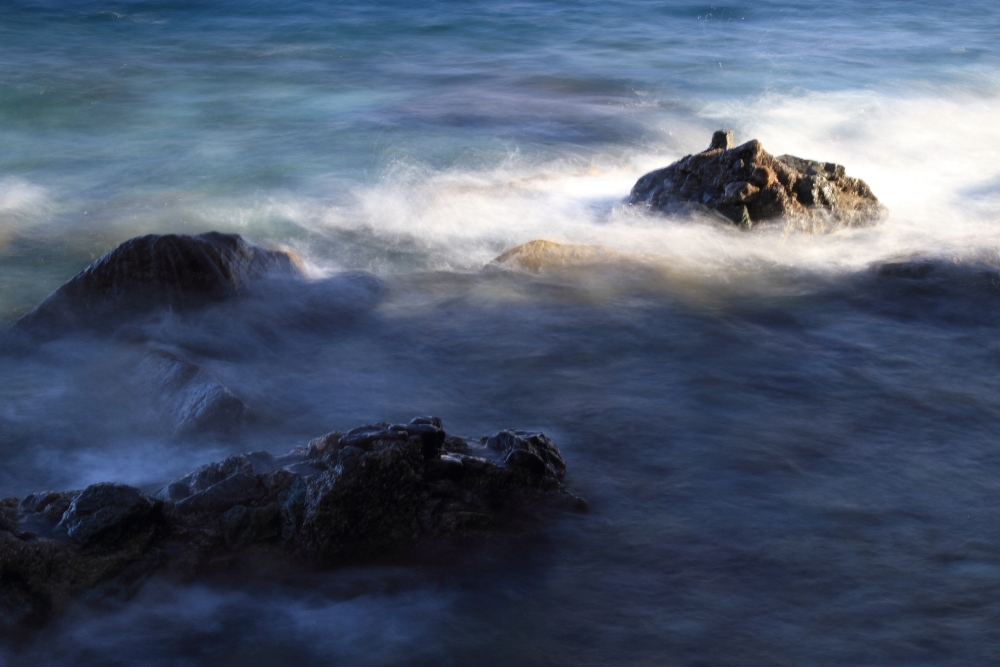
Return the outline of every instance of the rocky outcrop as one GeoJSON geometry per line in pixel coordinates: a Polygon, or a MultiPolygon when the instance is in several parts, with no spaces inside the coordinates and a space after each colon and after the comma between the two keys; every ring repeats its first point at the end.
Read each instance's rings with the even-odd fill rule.
{"type": "Polygon", "coordinates": [[[534,240],[507,250],[484,268],[488,270],[503,269],[513,269],[533,272],[609,262],[621,259],[620,255],[609,249],[594,245],[562,244],[545,240],[534,240]]]}
{"type": "Polygon", "coordinates": [[[252,281],[271,275],[302,276],[302,262],[292,253],[265,249],[251,244],[238,235],[210,232],[199,235],[149,235],[128,240],[101,257],[58,289],[43,302],[16,322],[13,329],[36,338],[52,338],[80,329],[106,329],[120,323],[124,317],[162,309],[184,311],[234,296],[244,291],[252,281]]]}
{"type": "MultiPolygon", "coordinates": [[[[109,332],[139,316],[161,310],[186,312],[243,294],[253,283],[267,277],[304,277],[302,261],[291,253],[257,247],[238,235],[211,232],[199,235],[149,235],[128,240],[91,264],[15,323],[3,336],[0,349],[13,354],[30,353],[36,343],[83,330],[109,332]]],[[[193,364],[165,351],[153,350],[145,354],[133,373],[137,388],[147,391],[156,407],[179,434],[208,431],[236,431],[249,417],[249,407],[216,379],[193,364]]]]}
{"type": "Polygon", "coordinates": [[[864,181],[846,175],[844,167],[833,163],[808,160],[788,155],[774,156],[765,151],[757,139],[734,147],[732,131],[719,130],[714,134],[709,148],[701,153],[690,155],[666,167],[646,174],[637,181],[630,194],[629,204],[674,215],[697,212],[719,214],[742,228],[748,229],[762,222],[780,221],[790,228],[808,231],[826,231],[841,227],[867,226],[883,220],[888,213],[864,181]]]}
{"type": "Polygon", "coordinates": [[[81,491],[45,492],[0,501],[0,631],[7,633],[42,623],[75,596],[88,590],[88,597],[129,596],[152,573],[188,578],[262,557],[325,566],[397,559],[424,544],[510,525],[551,505],[585,509],[586,503],[568,492],[563,483],[566,465],[557,447],[542,433],[507,430],[476,442],[445,434],[439,418],[425,417],[403,424],[380,423],[328,434],[279,457],[263,451],[231,456],[202,467],[169,484],[152,497],[133,487],[110,483],[94,484],[81,491]]]}

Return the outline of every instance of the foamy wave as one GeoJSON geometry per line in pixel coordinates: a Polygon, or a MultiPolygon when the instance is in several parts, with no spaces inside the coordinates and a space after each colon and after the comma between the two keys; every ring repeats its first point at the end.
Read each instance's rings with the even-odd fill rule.
{"type": "MultiPolygon", "coordinates": [[[[317,229],[348,229],[377,236],[389,247],[402,243],[418,246],[441,268],[472,269],[482,265],[504,249],[538,238],[567,243],[596,244],[674,269],[709,273],[776,265],[814,270],[855,270],[877,260],[906,254],[957,255],[1000,252],[1000,164],[992,147],[1000,144],[1000,125],[995,123],[1000,104],[996,98],[959,99],[938,97],[893,98],[865,91],[768,97],[722,106],[706,106],[699,116],[704,127],[733,126],[740,141],[758,137],[769,151],[845,163],[850,174],[865,179],[891,211],[889,221],[878,227],[817,236],[767,231],[747,234],[723,227],[638,215],[619,206],[639,175],[681,157],[677,152],[637,154],[621,148],[574,158],[535,163],[515,155],[500,165],[480,171],[433,171],[417,165],[397,165],[376,185],[355,190],[357,206],[328,208],[305,223],[317,229]]],[[[664,136],[663,145],[688,147],[690,153],[705,148],[709,135],[696,134],[689,123],[682,135],[664,136]]]]}
{"type": "MultiPolygon", "coordinates": [[[[669,272],[731,280],[772,267],[825,272],[856,271],[875,261],[914,254],[948,257],[1000,257],[1000,164],[992,147],[1000,144],[1000,97],[888,96],[867,90],[765,97],[704,107],[696,114],[678,120],[674,111],[644,116],[653,138],[642,150],[632,146],[610,146],[557,157],[526,157],[516,152],[482,169],[433,169],[421,164],[396,163],[374,184],[343,187],[343,180],[330,193],[279,193],[250,200],[201,202],[182,216],[170,211],[170,219],[190,221],[179,232],[212,228],[243,233],[256,240],[287,242],[315,264],[314,271],[360,268],[388,273],[418,269],[477,270],[507,249],[535,239],[601,246],[669,272]],[[757,138],[774,154],[788,153],[845,164],[849,174],[865,179],[890,210],[889,220],[876,228],[843,230],[829,235],[786,234],[778,229],[742,233],[724,224],[646,216],[621,205],[636,180],[644,173],[706,147],[712,128],[733,127],[739,141],[757,138]]],[[[11,210],[27,210],[45,194],[22,183],[8,187],[11,210]]]]}

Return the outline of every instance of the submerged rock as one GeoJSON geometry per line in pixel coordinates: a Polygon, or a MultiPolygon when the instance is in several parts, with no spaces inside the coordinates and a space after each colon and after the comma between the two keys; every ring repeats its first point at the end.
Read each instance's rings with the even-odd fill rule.
{"type": "Polygon", "coordinates": [[[547,269],[555,269],[614,261],[622,258],[619,254],[609,249],[594,245],[584,245],[562,244],[545,240],[534,240],[506,251],[487,265],[486,269],[514,269],[537,272],[547,269]]]}
{"type": "Polygon", "coordinates": [[[198,366],[161,350],[152,350],[144,356],[137,369],[139,383],[148,387],[155,402],[166,419],[173,423],[175,433],[184,434],[209,431],[222,432],[236,431],[246,423],[250,416],[250,408],[227,387],[198,366]]]}
{"type": "Polygon", "coordinates": [[[553,505],[585,509],[587,503],[569,493],[563,484],[566,465],[555,444],[542,433],[507,430],[475,443],[445,433],[438,418],[423,417],[405,424],[373,423],[344,433],[334,432],[278,457],[264,451],[237,455],[204,466],[165,486],[154,498],[133,487],[110,483],[93,484],[80,492],[46,492],[0,501],[0,632],[11,633],[43,622],[77,594],[130,596],[149,575],[160,572],[186,578],[232,566],[254,555],[326,566],[400,558],[425,543],[510,525],[553,505]]]}
{"type": "Polygon", "coordinates": [[[629,204],[670,214],[681,214],[700,211],[720,214],[736,225],[748,229],[761,222],[784,221],[789,227],[810,231],[824,231],[840,227],[867,226],[883,220],[888,213],[864,181],[846,175],[844,167],[833,163],[809,160],[787,155],[775,157],[764,150],[757,139],[734,147],[732,132],[720,129],[713,136],[710,147],[701,153],[687,156],[669,166],[649,173],[640,178],[631,191],[629,204]]]}
{"type": "Polygon", "coordinates": [[[16,322],[12,328],[36,337],[51,338],[82,328],[99,329],[119,324],[123,316],[146,313],[158,309],[183,311],[234,296],[244,291],[251,282],[269,275],[302,276],[301,260],[291,253],[261,248],[248,242],[239,235],[210,232],[199,235],[149,235],[130,239],[98,259],[59,288],[43,302],[16,322]]]}

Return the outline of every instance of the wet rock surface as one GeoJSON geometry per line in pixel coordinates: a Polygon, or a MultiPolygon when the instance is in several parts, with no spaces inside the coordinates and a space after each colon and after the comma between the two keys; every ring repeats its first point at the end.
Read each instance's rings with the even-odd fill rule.
{"type": "Polygon", "coordinates": [[[883,220],[888,213],[864,181],[846,175],[843,165],[804,159],[789,155],[774,156],[766,152],[756,139],[734,147],[732,131],[720,130],[714,134],[709,148],[701,153],[690,155],[666,167],[646,174],[637,181],[629,197],[629,204],[673,215],[701,212],[721,216],[746,230],[764,222],[784,222],[788,228],[816,232],[845,227],[867,226],[883,220]]]}
{"type": "Polygon", "coordinates": [[[233,567],[251,557],[266,558],[282,567],[320,566],[398,560],[424,545],[511,526],[536,518],[546,507],[585,509],[587,504],[564,487],[565,463],[556,445],[542,433],[506,430],[475,442],[445,433],[439,418],[423,417],[404,424],[379,423],[326,435],[280,456],[261,451],[237,455],[201,467],[168,484],[152,496],[128,485],[97,483],[81,491],[45,492],[0,501],[0,631],[12,634],[39,625],[84,591],[91,597],[132,595],[148,576],[159,573],[184,579],[233,567]]]}
{"type": "Polygon", "coordinates": [[[233,432],[239,430],[250,419],[250,408],[226,386],[198,366],[165,351],[154,349],[145,354],[136,371],[141,385],[148,391],[163,413],[172,423],[176,434],[181,435],[202,432],[233,432]]]}
{"type": "Polygon", "coordinates": [[[513,269],[535,272],[551,269],[590,265],[616,261],[622,259],[619,254],[609,249],[594,245],[563,244],[540,239],[519,245],[504,252],[485,267],[486,270],[513,269]]]}
{"type": "Polygon", "coordinates": [[[148,235],[128,240],[98,259],[63,285],[39,305],[16,322],[12,329],[36,338],[54,338],[79,329],[106,329],[120,323],[123,317],[163,309],[183,311],[239,295],[253,281],[271,275],[302,276],[301,261],[291,253],[261,248],[234,234],[210,232],[198,235],[148,235]]]}

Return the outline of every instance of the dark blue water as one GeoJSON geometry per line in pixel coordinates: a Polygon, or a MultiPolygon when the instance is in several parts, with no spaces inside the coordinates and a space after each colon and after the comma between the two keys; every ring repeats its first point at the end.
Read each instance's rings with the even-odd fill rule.
{"type": "Polygon", "coordinates": [[[458,434],[481,435],[506,427],[544,429],[561,446],[569,464],[568,484],[591,502],[591,513],[561,517],[521,541],[462,554],[436,565],[366,568],[278,581],[205,580],[185,587],[154,580],[128,603],[77,606],[28,645],[0,652],[0,665],[412,664],[417,665],[971,665],[1000,661],[1000,409],[1000,122],[1000,11],[990,3],[870,2],[699,4],[664,2],[346,4],[327,2],[12,2],[0,5],[0,323],[9,324],[100,254],[142,232],[230,231],[302,254],[317,279],[345,269],[370,271],[386,282],[385,297],[315,287],[294,296],[266,292],[240,303],[147,326],[145,333],[209,370],[252,406],[260,427],[236,440],[172,439],[130,375],[138,352],[122,343],[68,338],[27,357],[0,360],[0,497],[111,480],[152,487],[230,451],[285,450],[330,430],[433,412],[458,434]],[[706,223],[639,216],[619,206],[640,174],[704,147],[719,126],[762,141],[767,150],[839,162],[868,182],[892,213],[880,227],[827,234],[740,233],[706,223]],[[503,250],[535,238],[606,246],[621,261],[531,274],[479,271],[503,250]],[[921,277],[880,274],[873,265],[916,255],[934,260],[936,269],[921,277]]]}

